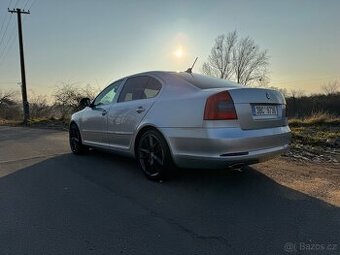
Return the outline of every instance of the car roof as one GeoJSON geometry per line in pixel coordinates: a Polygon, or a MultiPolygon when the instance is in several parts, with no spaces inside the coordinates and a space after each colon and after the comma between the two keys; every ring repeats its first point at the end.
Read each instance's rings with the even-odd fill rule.
{"type": "Polygon", "coordinates": [[[201,89],[222,88],[229,88],[240,87],[242,86],[234,82],[223,79],[220,79],[200,74],[194,73],[181,72],[176,74],[179,77],[199,88],[201,89]]]}
{"type": "Polygon", "coordinates": [[[169,71],[146,71],[148,72],[143,72],[127,76],[125,78],[136,76],[148,75],[152,75],[156,76],[160,78],[165,78],[165,76],[172,75],[179,77],[195,85],[206,84],[211,84],[212,87],[240,87],[241,85],[231,81],[217,78],[209,76],[196,73],[179,72],[169,71]]]}
{"type": "Polygon", "coordinates": [[[149,75],[162,79],[160,80],[166,80],[167,77],[172,76],[173,76],[180,79],[190,83],[199,89],[225,88],[230,88],[241,87],[241,85],[234,82],[228,80],[220,79],[196,73],[179,72],[169,71],[146,71],[148,72],[143,72],[127,76],[122,79],[127,78],[138,76],[149,75]]]}

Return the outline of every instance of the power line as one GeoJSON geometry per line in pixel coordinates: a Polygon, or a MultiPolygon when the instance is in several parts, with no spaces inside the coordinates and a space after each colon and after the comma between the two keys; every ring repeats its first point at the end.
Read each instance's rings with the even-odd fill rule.
{"type": "Polygon", "coordinates": [[[8,7],[10,8],[10,6],[13,1],[14,0],[10,0],[9,3],[8,7]]]}
{"type": "Polygon", "coordinates": [[[37,1],[36,0],[32,0],[31,4],[30,5],[30,6],[26,9],[31,10],[34,5],[35,5],[37,1]]]}
{"type": "Polygon", "coordinates": [[[0,30],[0,36],[1,34],[2,33],[4,28],[8,23],[9,21],[8,20],[12,17],[5,14],[4,17],[0,30]],[[7,23],[6,21],[7,19],[7,23]]]}
{"type": "MultiPolygon", "coordinates": [[[[2,25],[1,26],[0,31],[2,31],[3,25],[4,27],[5,20],[7,16],[5,15],[8,13],[4,12],[2,16],[0,11],[0,18],[1,16],[0,20],[2,25]],[[3,15],[3,19],[2,17],[3,15]]],[[[9,0],[9,4],[8,7],[10,7],[10,5],[13,0],[9,0]]],[[[1,32],[0,33],[1,35],[1,32]]]]}
{"type": "MultiPolygon", "coordinates": [[[[5,14],[0,31],[0,36],[3,31],[4,31],[4,33],[1,38],[0,43],[0,48],[4,37],[5,36],[10,22],[12,18],[12,16],[10,15],[6,16],[5,14]],[[5,31],[2,29],[6,26],[5,31]],[[6,23],[6,19],[7,17],[7,21],[6,23]]],[[[9,3],[8,7],[10,7],[11,4],[13,0],[10,0],[9,3]]]]}
{"type": "Polygon", "coordinates": [[[5,46],[3,51],[1,55],[0,53],[0,67],[3,63],[3,62],[6,58],[8,54],[11,50],[13,47],[15,38],[16,38],[14,30],[13,31],[11,34],[11,35],[8,40],[6,45],[5,46]],[[9,48],[8,46],[9,44],[9,48]]]}
{"type": "MultiPolygon", "coordinates": [[[[7,36],[8,40],[7,39],[7,43],[3,43],[5,42],[5,34],[2,36],[3,38],[0,43],[0,47],[2,43],[4,47],[1,53],[1,46],[0,49],[0,65],[2,65],[4,61],[11,49],[12,49],[15,37],[14,36],[14,30],[11,35],[7,36]]],[[[33,6],[35,0],[33,0],[30,2],[30,0],[27,0],[24,5],[23,9],[25,9],[28,4],[30,3],[30,8],[33,6]]],[[[14,0],[10,0],[8,6],[10,7],[13,1],[14,0]]],[[[16,0],[15,5],[13,6],[17,6],[20,0],[16,0]]],[[[8,30],[7,26],[9,26],[9,24],[6,25],[7,30],[8,30]]],[[[10,20],[12,17],[13,16],[10,16],[10,20]]]]}
{"type": "Polygon", "coordinates": [[[13,0],[10,0],[8,6],[9,9],[11,6],[11,2],[12,4],[13,0]]]}
{"type": "Polygon", "coordinates": [[[0,34],[1,34],[6,20],[7,16],[4,16],[4,17],[0,30],[0,34]]]}
{"type": "Polygon", "coordinates": [[[11,18],[9,18],[3,34],[0,40],[0,49],[1,47],[3,42],[6,34],[7,34],[7,31],[10,23],[12,19],[12,16],[9,17],[11,18]]]}
{"type": "MultiPolygon", "coordinates": [[[[8,6],[9,8],[13,0],[9,0],[8,3],[9,1],[8,6]]],[[[6,13],[5,11],[4,14],[6,13]]],[[[5,9],[4,8],[4,10],[5,10],[5,9]]]]}
{"type": "Polygon", "coordinates": [[[14,6],[14,8],[16,8],[18,3],[20,0],[17,0],[14,6]]]}
{"type": "MultiPolygon", "coordinates": [[[[1,58],[5,56],[6,54],[7,56],[6,51],[8,44],[11,40],[12,36],[13,38],[14,31],[12,31],[12,34],[6,38],[7,33],[8,29],[11,24],[11,22],[12,16],[7,14],[5,12],[1,24],[2,24],[0,30],[0,64],[1,62],[1,58]],[[7,42],[6,44],[6,39],[8,39],[7,42]]],[[[8,6],[10,7],[13,1],[14,0],[9,0],[8,6]]]]}
{"type": "Polygon", "coordinates": [[[27,0],[24,6],[23,5],[23,9],[25,9],[27,5],[30,0],[27,0]]]}

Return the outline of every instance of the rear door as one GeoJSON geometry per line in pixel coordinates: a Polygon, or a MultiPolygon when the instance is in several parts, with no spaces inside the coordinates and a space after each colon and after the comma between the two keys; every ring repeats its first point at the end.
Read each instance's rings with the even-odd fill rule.
{"type": "Polygon", "coordinates": [[[138,76],[136,77],[128,78],[125,83],[120,93],[117,103],[112,106],[110,110],[108,124],[108,133],[110,146],[119,149],[128,149],[130,146],[132,138],[139,124],[145,116],[153,104],[154,101],[161,89],[162,85],[157,79],[147,76],[138,76]]]}

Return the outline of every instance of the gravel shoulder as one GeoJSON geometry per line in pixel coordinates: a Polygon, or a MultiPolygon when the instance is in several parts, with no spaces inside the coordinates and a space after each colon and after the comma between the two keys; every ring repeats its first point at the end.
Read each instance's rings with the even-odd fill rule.
{"type": "Polygon", "coordinates": [[[264,174],[278,183],[282,185],[301,192],[308,195],[322,200],[336,206],[340,206],[340,163],[328,163],[312,162],[304,160],[299,160],[289,157],[280,157],[275,159],[255,165],[254,164],[254,169],[264,174]]]}

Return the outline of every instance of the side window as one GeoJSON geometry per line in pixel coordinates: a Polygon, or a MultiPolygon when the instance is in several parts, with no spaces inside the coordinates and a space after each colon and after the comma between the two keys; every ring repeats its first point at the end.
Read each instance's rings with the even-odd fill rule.
{"type": "Polygon", "coordinates": [[[126,82],[122,91],[119,97],[118,102],[123,102],[135,100],[146,99],[154,97],[158,94],[161,88],[161,84],[155,79],[150,77],[142,76],[141,77],[137,77],[129,78],[126,82]]]}
{"type": "Polygon", "coordinates": [[[117,93],[119,87],[122,81],[123,80],[118,80],[120,81],[115,82],[104,89],[96,98],[94,102],[94,105],[102,105],[111,104],[113,101],[117,93]]]}
{"type": "Polygon", "coordinates": [[[161,88],[161,83],[157,80],[154,78],[150,77],[150,78],[146,87],[144,91],[146,98],[151,98],[157,96],[161,88]]]}
{"type": "Polygon", "coordinates": [[[128,101],[141,99],[145,99],[146,97],[144,94],[144,89],[148,83],[149,77],[143,76],[139,77],[137,77],[129,78],[126,82],[123,88],[119,97],[118,102],[124,102],[128,101]]]}

